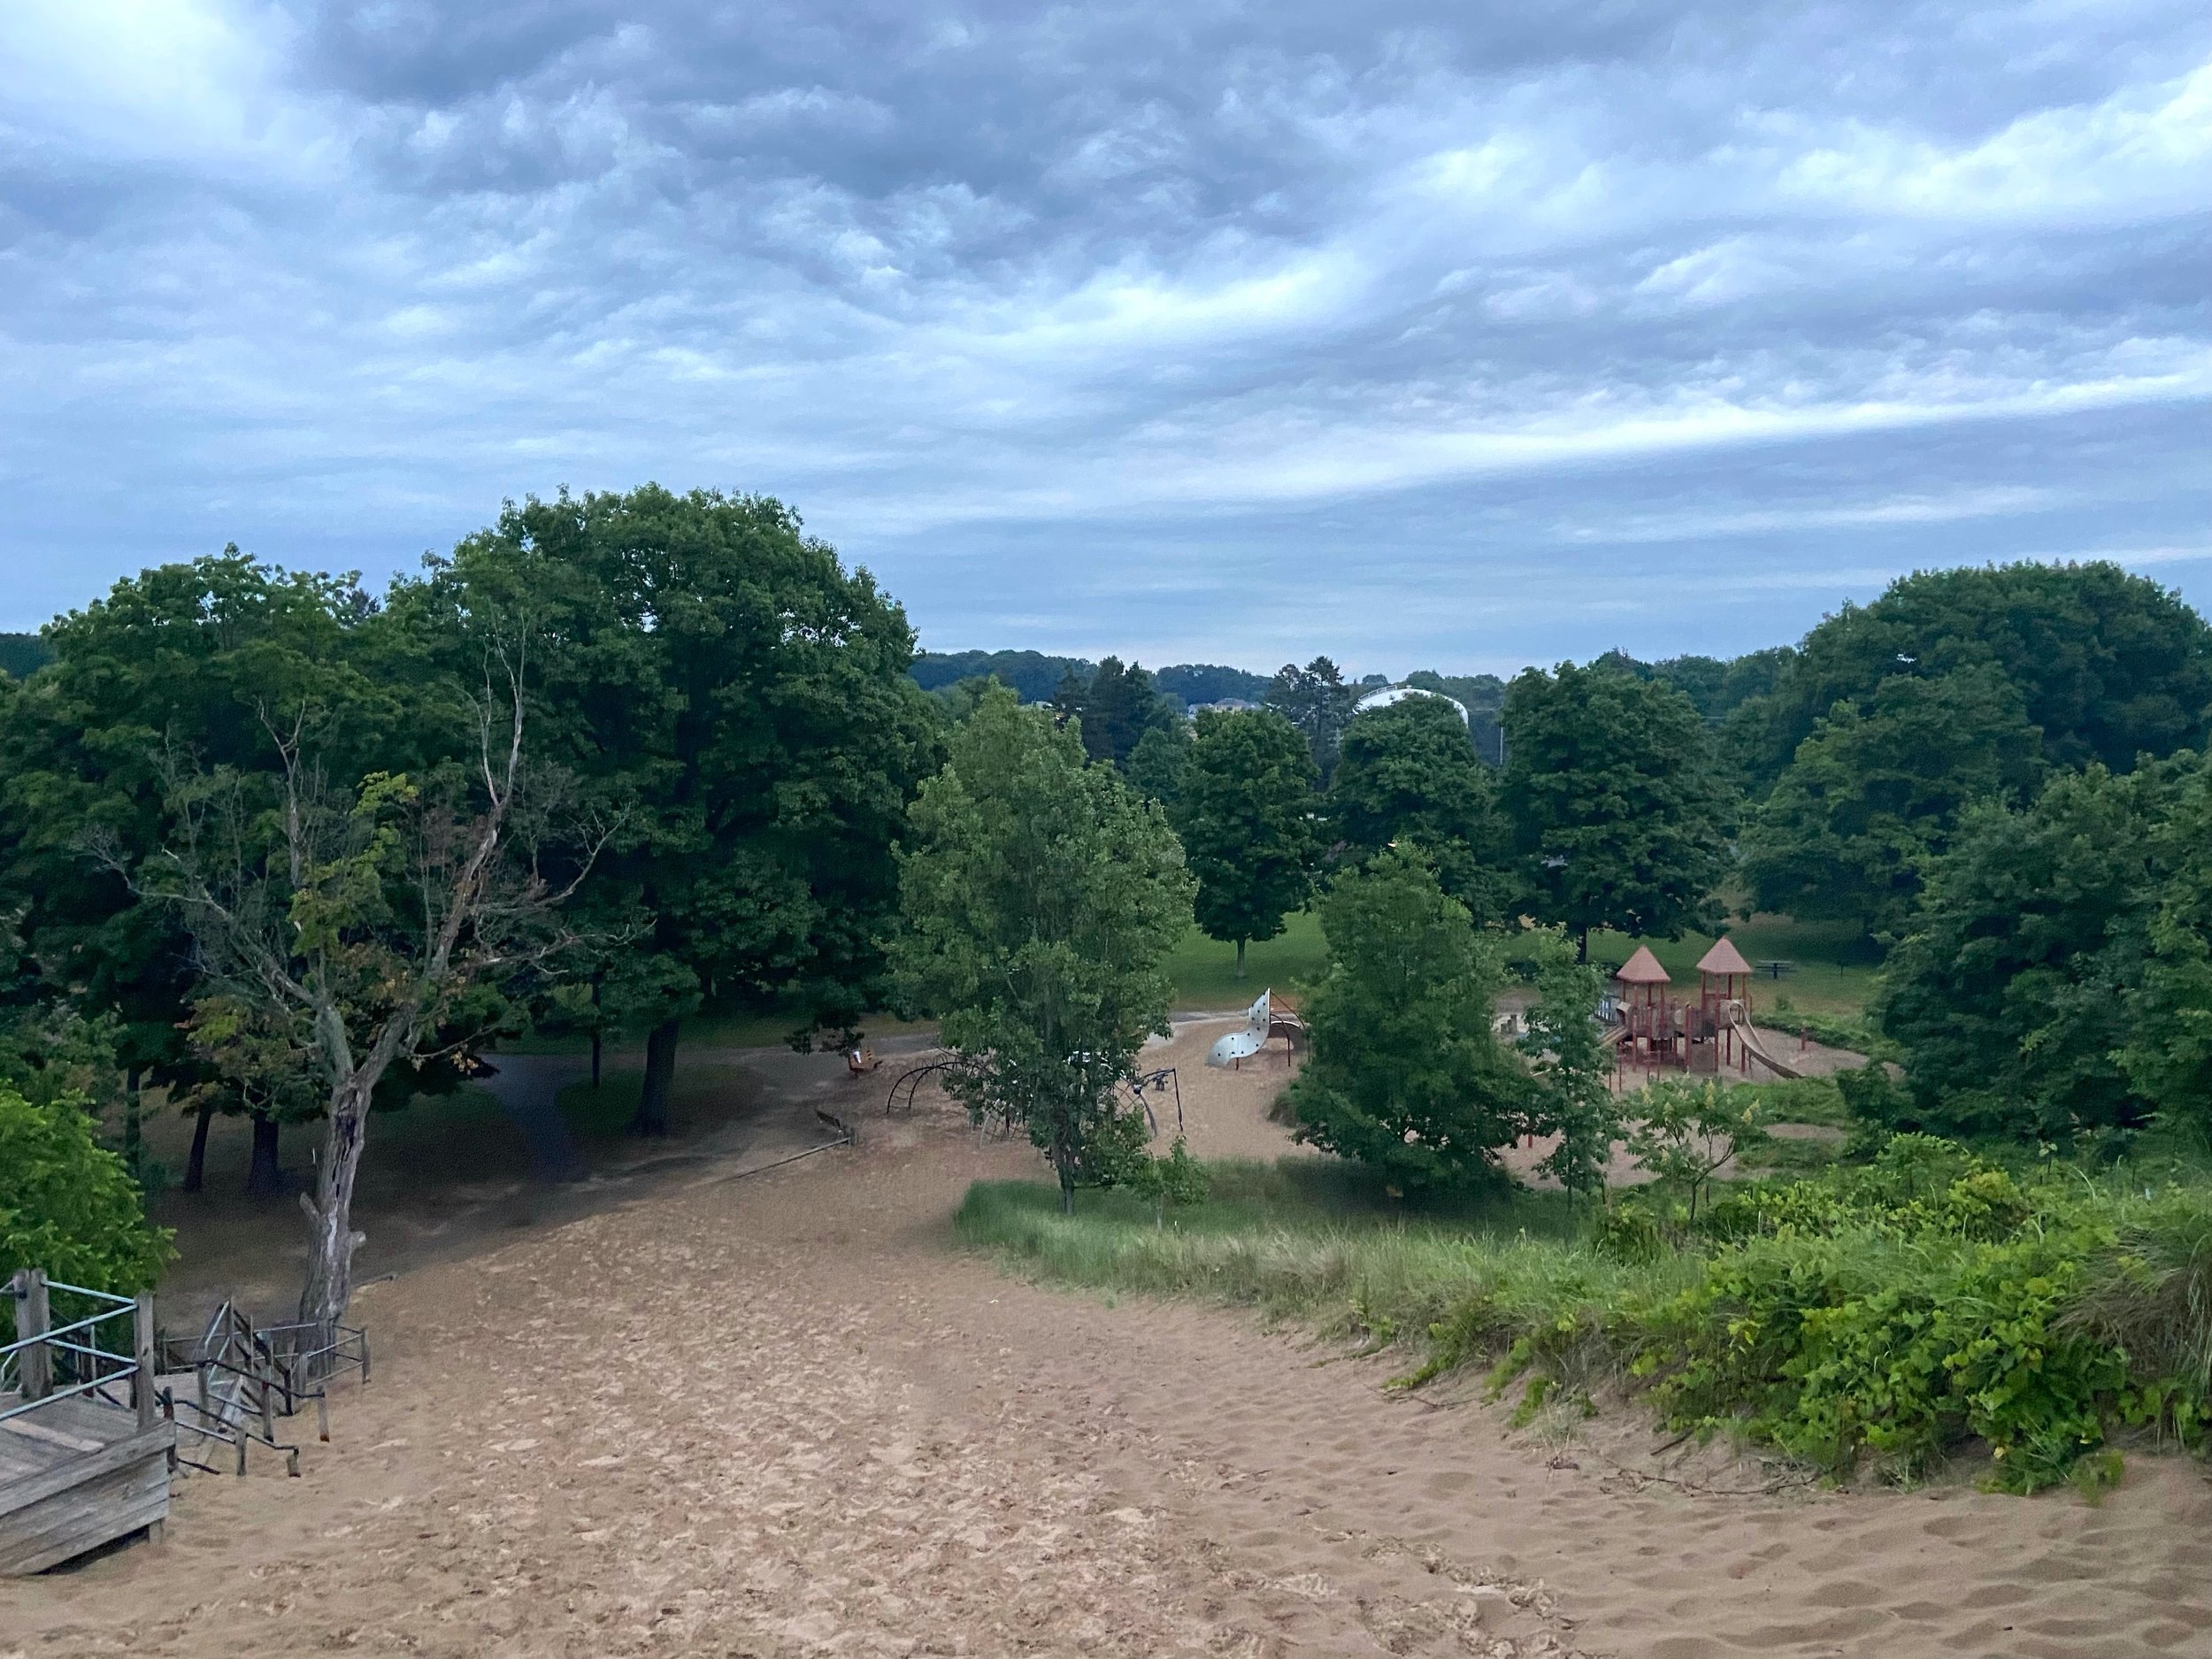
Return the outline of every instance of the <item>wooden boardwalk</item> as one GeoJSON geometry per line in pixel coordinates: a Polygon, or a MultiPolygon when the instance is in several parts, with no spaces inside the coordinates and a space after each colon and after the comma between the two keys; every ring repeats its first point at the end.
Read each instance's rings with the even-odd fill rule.
{"type": "MultiPolygon", "coordinates": [[[[79,1396],[50,1400],[26,1415],[0,1418],[0,1575],[26,1575],[64,1562],[111,1540],[142,1531],[157,1539],[169,1508],[173,1424],[160,1417],[142,1427],[135,1410],[79,1396]]],[[[0,1394],[0,1413],[24,1404],[20,1394],[0,1394]]]]}
{"type": "Polygon", "coordinates": [[[0,1575],[35,1572],[134,1532],[157,1537],[168,1510],[176,1427],[157,1407],[151,1297],[127,1298],[50,1282],[41,1271],[23,1269],[8,1285],[17,1339],[0,1348],[0,1575]],[[69,1310],[56,1321],[49,1295],[59,1293],[69,1310]]]}

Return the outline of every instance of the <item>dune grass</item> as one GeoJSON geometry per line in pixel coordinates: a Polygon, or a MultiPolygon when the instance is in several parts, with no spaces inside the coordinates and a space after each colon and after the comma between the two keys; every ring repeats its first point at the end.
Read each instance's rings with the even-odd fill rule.
{"type": "Polygon", "coordinates": [[[1566,1196],[1508,1187],[1417,1203],[1394,1199],[1370,1171],[1333,1160],[1298,1159],[1276,1164],[1210,1163],[1210,1194],[1202,1204],[1169,1210],[1163,1225],[1148,1202],[1111,1192],[1082,1191],[1073,1217],[1061,1216],[1056,1187],[1028,1181],[977,1182],[955,1217],[960,1238],[1048,1281],[1093,1289],[1191,1296],[1240,1305],[1378,1348],[1404,1342],[1413,1350],[1406,1381],[1425,1380],[1482,1349],[1507,1350],[1525,1339],[1542,1342],[1549,1374],[1588,1387],[1626,1365],[1616,1310],[1666,1294],[1690,1271],[1680,1257],[1632,1263],[1607,1257],[1586,1242],[1585,1220],[1566,1196]]]}
{"type": "Polygon", "coordinates": [[[1210,1166],[1210,1197],[1159,1217],[1141,1200],[1087,1191],[1064,1217],[1055,1187],[1034,1182],[977,1183],[955,1217],[960,1239],[1041,1279],[1084,1289],[1193,1297],[1247,1307],[1372,1351],[1400,1345],[1409,1356],[1395,1384],[1414,1386],[1473,1361],[1491,1362],[1494,1389],[1525,1378],[1523,1412],[1564,1392],[1586,1402],[1602,1387],[1641,1389],[1660,1420],[1690,1433],[1743,1433],[1842,1480],[1864,1472],[1915,1481],[1961,1452],[1978,1459],[1985,1483],[2024,1493],[2070,1479],[2093,1491],[2117,1476],[2119,1442],[2170,1438],[2200,1447],[2212,1423],[2212,1185],[2200,1170],[2081,1167],[2012,1173],[1950,1142],[1903,1135],[1870,1164],[1736,1187],[1686,1227],[1665,1190],[1647,1188],[1600,1211],[1508,1187],[1420,1206],[1394,1200],[1366,1172],[1327,1160],[1210,1166]]]}

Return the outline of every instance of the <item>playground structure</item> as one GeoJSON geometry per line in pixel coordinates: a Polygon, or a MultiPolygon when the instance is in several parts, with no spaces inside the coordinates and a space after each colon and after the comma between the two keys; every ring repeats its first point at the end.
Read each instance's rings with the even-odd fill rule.
{"type": "Polygon", "coordinates": [[[1695,1000],[1673,997],[1671,978],[1647,946],[1640,946],[1613,976],[1620,988],[1611,1000],[1613,1021],[1607,1035],[1617,1047],[1617,1079],[1628,1068],[1655,1071],[1665,1068],[1717,1074],[1731,1068],[1748,1076],[1754,1060],[1776,1078],[1794,1079],[1800,1072],[1772,1055],[1753,1029],[1752,968],[1732,941],[1724,935],[1698,962],[1699,988],[1695,1000]]]}
{"type": "Polygon", "coordinates": [[[1306,1031],[1296,1008],[1276,998],[1270,987],[1248,1008],[1245,1028],[1225,1034],[1211,1046],[1206,1062],[1210,1067],[1240,1069],[1241,1059],[1261,1054],[1269,1041],[1279,1036],[1285,1042],[1286,1067],[1289,1064],[1298,1044],[1306,1040],[1306,1031]]]}

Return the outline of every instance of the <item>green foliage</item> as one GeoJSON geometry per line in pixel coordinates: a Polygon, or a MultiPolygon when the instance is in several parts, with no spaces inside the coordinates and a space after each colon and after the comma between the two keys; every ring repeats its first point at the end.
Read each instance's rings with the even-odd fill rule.
{"type": "Polygon", "coordinates": [[[1808,917],[1849,919],[1875,936],[1894,936],[1909,925],[1927,862],[1944,851],[1964,810],[1975,802],[2027,795],[2036,787],[2043,764],[2035,729],[2028,723],[2018,691],[1994,667],[1978,663],[1939,678],[1894,675],[1880,682],[1865,703],[1840,701],[1824,713],[1744,831],[1744,871],[1758,908],[1808,917]]]}
{"type": "Polygon", "coordinates": [[[1709,734],[1694,704],[1678,690],[1609,667],[1563,664],[1553,674],[1532,668],[1511,682],[1504,710],[1509,751],[1502,793],[1539,916],[1586,941],[1591,929],[1610,927],[1638,935],[1674,937],[1689,928],[1716,925],[1712,895],[1722,874],[1728,803],[1715,765],[1709,734]]]}
{"type": "MultiPolygon", "coordinates": [[[[0,1281],[24,1267],[40,1268],[54,1279],[121,1295],[151,1287],[170,1255],[169,1234],[147,1222],[142,1194],[120,1157],[96,1145],[91,1120],[77,1102],[65,1099],[34,1104],[11,1087],[0,1087],[0,1281]]],[[[6,1340],[13,1340],[12,1304],[0,1298],[0,1311],[7,1319],[6,1340]]]]}
{"type": "Polygon", "coordinates": [[[1633,1104],[1627,1148],[1662,1184],[1680,1190],[1686,1197],[1688,1223],[1696,1225],[1701,1200],[1716,1174],[1734,1158],[1740,1146],[1758,1133],[1758,1097],[1720,1082],[1685,1079],[1662,1079],[1640,1093],[1633,1104]]]}
{"type": "Polygon", "coordinates": [[[1325,785],[1333,776],[1340,738],[1360,695],[1359,688],[1345,682],[1339,666],[1326,657],[1317,657],[1302,668],[1289,663],[1279,669],[1267,687],[1264,704],[1282,716],[1305,738],[1318,776],[1325,785]]]}
{"type": "Polygon", "coordinates": [[[1187,1206],[1204,1202],[1210,1185],[1206,1168],[1190,1156],[1184,1137],[1177,1135],[1166,1157],[1141,1156],[1118,1183],[1141,1198],[1149,1198],[1155,1205],[1155,1226],[1164,1226],[1168,1205],[1187,1206]]]}
{"type": "Polygon", "coordinates": [[[1191,762],[1193,734],[1189,722],[1177,719],[1148,728],[1132,750],[1125,772],[1132,787],[1146,798],[1158,802],[1172,814],[1181,801],[1191,762]]]}
{"type": "Polygon", "coordinates": [[[1079,689],[1064,680],[1053,702],[1061,714],[1080,719],[1083,746],[1090,758],[1125,768],[1144,735],[1150,731],[1179,724],[1179,712],[1164,701],[1150,675],[1137,663],[1124,665],[1117,657],[1108,656],[1079,689]]]}
{"type": "Polygon", "coordinates": [[[1594,1014],[1604,988],[1604,973],[1596,965],[1581,961],[1559,931],[1537,928],[1514,941],[1515,956],[1524,957],[1538,994],[1526,1013],[1527,1029],[1517,1042],[1535,1084],[1532,1125],[1540,1133],[1556,1133],[1560,1140],[1540,1167],[1571,1194],[1586,1196],[1601,1194],[1612,1145],[1623,1132],[1619,1106],[1609,1085],[1615,1051],[1604,1041],[1594,1014]]]}
{"type": "Polygon", "coordinates": [[[1401,840],[1419,846],[1436,868],[1441,886],[1481,921],[1501,919],[1507,903],[1505,829],[1496,809],[1491,772],[1475,757],[1467,726],[1447,702],[1419,695],[1358,714],[1345,727],[1328,799],[1329,820],[1351,856],[1366,857],[1401,840]]]}
{"type": "Polygon", "coordinates": [[[420,677],[390,672],[388,630],[352,578],[283,572],[227,549],[220,555],[148,570],[47,628],[51,664],[0,702],[0,909],[15,913],[25,954],[48,995],[63,989],[86,1016],[113,1015],[119,1061],[186,1087],[204,1079],[180,1035],[194,984],[191,948],[173,914],[135,899],[129,875],[165,844],[173,772],[184,764],[255,772],[276,767],[279,733],[300,730],[340,775],[357,777],[373,764],[411,765],[455,729],[420,677]],[[87,855],[95,841],[106,851],[106,866],[87,855]]]}
{"type": "Polygon", "coordinates": [[[2096,760],[2115,772],[2126,771],[2144,754],[2160,757],[2202,742],[2212,706],[2212,629],[2177,594],[2108,562],[2029,564],[1916,572],[1896,581],[1870,606],[1847,606],[1811,631],[1763,712],[1765,729],[1755,764],[1764,779],[1778,777],[1837,703],[1873,708],[1884,682],[1900,675],[1940,679],[1975,665],[1993,669],[2016,691],[2024,721],[2039,735],[2040,757],[2052,767],[2079,767],[2096,760]]]}
{"type": "Polygon", "coordinates": [[[1494,1152],[1526,1131],[1537,1109],[1535,1085],[1516,1055],[1500,1045],[1493,1031],[1494,998],[1502,976],[1502,947],[1473,928],[1466,908],[1444,892],[1427,862],[1414,849],[1397,847],[1338,879],[1320,906],[1332,960],[1329,973],[1306,1009],[1312,1053],[1291,1090],[1302,1139],[1368,1164],[1406,1188],[1465,1182],[1494,1170],[1494,1152]]]}
{"type": "Polygon", "coordinates": [[[51,659],[52,651],[40,634],[27,633],[0,633],[0,674],[20,680],[35,672],[51,659]]]}
{"type": "Polygon", "coordinates": [[[1265,710],[1227,713],[1201,711],[1174,821],[1197,886],[1194,914],[1198,924],[1211,937],[1238,945],[1240,962],[1245,941],[1273,939],[1283,933],[1286,916],[1307,902],[1317,843],[1313,826],[1315,771],[1306,742],[1279,713],[1265,710]]]}
{"type": "Polygon", "coordinates": [[[911,813],[911,835],[901,865],[905,930],[895,949],[905,987],[919,1006],[941,1015],[941,1040],[962,1061],[947,1085],[976,1116],[1024,1125],[1059,1174],[1063,1190],[1120,1179],[1143,1143],[1143,1117],[1120,1102],[1118,1092],[1146,1036],[1166,1033],[1171,987],[1160,962],[1189,925],[1192,881],[1158,806],[1136,799],[1110,766],[1087,764],[1074,733],[995,689],[952,739],[945,769],[925,785],[911,813]]]}
{"type": "Polygon", "coordinates": [[[1405,676],[1406,686],[1439,692],[1455,700],[1467,710],[1469,736],[1478,757],[1489,764],[1503,765],[1504,755],[1502,718],[1507,683],[1496,674],[1485,673],[1468,676],[1448,676],[1424,669],[1405,676]]]}
{"type": "MultiPolygon", "coordinates": [[[[573,909],[580,928],[635,937],[654,972],[607,978],[601,1016],[611,1029],[660,1028],[711,997],[769,1001],[830,1031],[849,1025],[887,991],[880,943],[896,910],[897,876],[891,849],[916,787],[939,761],[939,718],[908,673],[913,635],[898,606],[772,498],[645,487],[630,492],[526,500],[393,592],[389,614],[427,657],[462,672],[474,661],[471,618],[488,610],[532,620],[542,642],[532,664],[536,752],[576,774],[588,797],[625,815],[626,836],[603,854],[573,909]]],[[[640,1126],[649,1130],[675,1051],[670,1025],[640,1126]]]]}
{"type": "Polygon", "coordinates": [[[1224,1299],[1299,1318],[1371,1349],[1404,1343],[1416,1356],[1400,1382],[1414,1386],[1471,1362],[1492,1363],[1492,1393],[1526,1377],[1545,1394],[1640,1382],[1665,1421],[1689,1432],[1743,1433],[1842,1479],[1870,1468],[1891,1479],[1916,1479],[1951,1454],[1985,1448],[1989,1485],[2030,1492],[2068,1479],[2093,1487],[2116,1474],[2115,1437],[2147,1432],[2201,1444],[2212,1396],[2212,1189],[2200,1183],[2144,1190],[2140,1176],[2016,1178],[1947,1141],[1905,1134],[1872,1164],[1800,1181],[1732,1184],[1689,1230],[1663,1225],[1668,1195],[1640,1188],[1601,1214],[1586,1240],[1556,1226],[1576,1212],[1538,1209],[1539,1194],[1496,1193],[1471,1210],[1421,1214],[1348,1187],[1325,1165],[1216,1166],[1210,1200],[1163,1228],[1152,1211],[1103,1201],[1064,1218],[1034,1187],[979,1183],[956,1217],[962,1237],[1065,1283],[1224,1299]]]}
{"type": "Polygon", "coordinates": [[[2202,1133],[2212,1130],[2212,758],[2197,765],[2170,813],[2154,831],[2154,864],[2161,872],[2147,924],[2147,957],[2129,997],[2127,1034],[2117,1056],[2134,1088],[2169,1121],[2202,1133]]]}
{"type": "Polygon", "coordinates": [[[922,689],[939,692],[963,681],[995,679],[1015,691],[1022,702],[1032,704],[1049,702],[1061,679],[1071,672],[1087,680],[1095,666],[1087,661],[1021,650],[995,651],[971,650],[953,653],[925,652],[916,655],[907,672],[922,689]]]}
{"type": "Polygon", "coordinates": [[[1890,954],[1873,1011],[1886,1033],[1901,1045],[1909,1082],[1912,1110],[1900,1124],[1944,1133],[2057,1140],[2091,1130],[2140,1125],[2150,1110],[2113,1055],[2129,1040],[2128,991],[2141,977],[2152,910],[2167,887],[2165,864],[2187,854],[2154,833],[2174,787],[2170,766],[2161,764],[2118,777],[2099,765],[2056,779],[2033,804],[2016,810],[1989,802],[1968,812],[1947,853],[1929,864],[1927,887],[1912,931],[1890,954]]]}

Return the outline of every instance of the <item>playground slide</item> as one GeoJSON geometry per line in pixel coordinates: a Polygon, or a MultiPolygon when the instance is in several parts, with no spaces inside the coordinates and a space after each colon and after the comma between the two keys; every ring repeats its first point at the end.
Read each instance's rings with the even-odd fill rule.
{"type": "Polygon", "coordinates": [[[1775,1059],[1761,1043],[1747,1019],[1739,1012],[1732,1022],[1734,1033],[1750,1055],[1779,1078],[1791,1080],[1798,1079],[1801,1075],[1798,1071],[1775,1059]]]}

